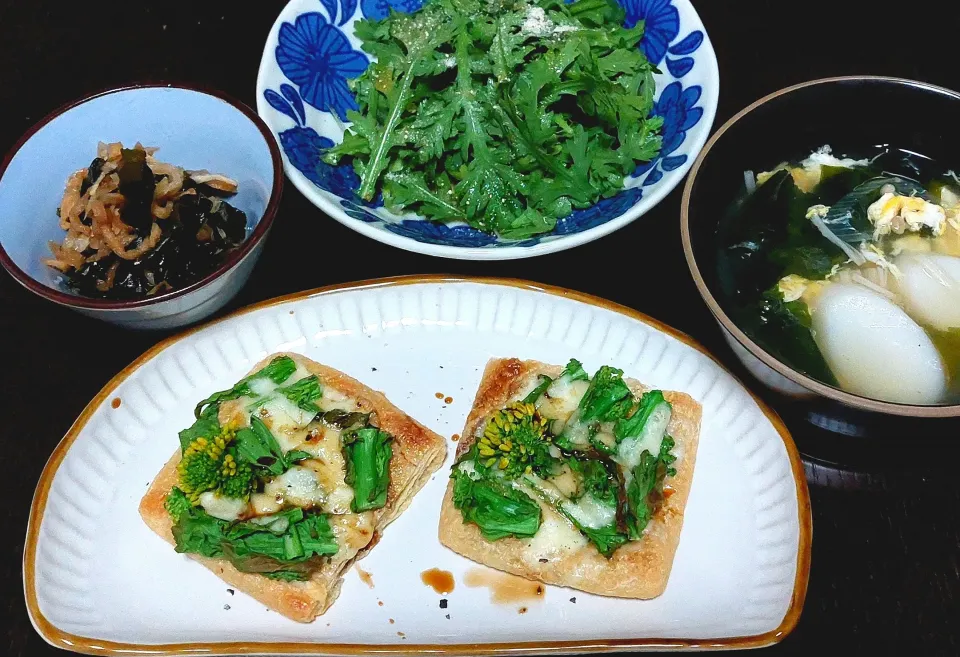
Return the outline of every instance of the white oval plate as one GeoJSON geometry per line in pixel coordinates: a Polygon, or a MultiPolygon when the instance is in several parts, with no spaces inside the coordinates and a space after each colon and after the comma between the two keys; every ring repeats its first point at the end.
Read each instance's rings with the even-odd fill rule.
{"type": "Polygon", "coordinates": [[[495,279],[456,280],[430,277],[378,281],[303,293],[265,303],[156,346],[113,379],[90,404],[50,458],[33,503],[24,560],[26,598],[33,623],[43,637],[57,647],[95,654],[346,654],[426,651],[457,654],[577,652],[662,648],[746,647],[773,644],[792,630],[800,614],[808,576],[811,529],[808,493],[796,449],[781,422],[689,338],[633,311],[575,292],[495,279]],[[229,387],[263,356],[279,350],[293,350],[340,369],[378,389],[415,418],[447,437],[461,430],[486,361],[492,356],[516,356],[560,364],[575,356],[591,371],[608,362],[649,385],[688,392],[704,404],[697,463],[679,547],[665,594],[651,601],[617,600],[552,586],[521,615],[517,605],[493,605],[486,589],[465,587],[464,574],[476,565],[443,547],[437,540],[438,510],[447,479],[443,470],[432,479],[360,566],[373,575],[373,589],[349,571],[340,598],[326,615],[306,626],[288,620],[241,594],[230,595],[224,582],[156,537],[140,520],[136,509],[146,487],[177,446],[176,432],[191,422],[193,405],[212,391],[229,387]],[[458,587],[442,597],[421,583],[420,572],[434,567],[452,571],[458,587]],[[449,405],[435,395],[439,392],[455,398],[449,405]]]}
{"type": "Polygon", "coordinates": [[[362,52],[353,28],[358,19],[381,19],[392,11],[407,13],[418,10],[425,0],[288,0],[267,37],[257,78],[257,110],[280,144],[287,176],[310,202],[337,221],[366,236],[398,248],[441,257],[475,260],[499,260],[531,257],[559,251],[596,240],[631,223],[659,203],[681,181],[707,140],[716,114],[720,85],[717,59],[706,30],[690,0],[617,0],[625,10],[628,25],[643,20],[646,32],[639,46],[658,69],[654,113],[664,118],[662,153],[626,178],[624,191],[561,219],[552,232],[520,240],[492,236],[461,223],[449,224],[431,222],[411,213],[399,215],[380,207],[359,204],[355,191],[360,182],[350,165],[330,166],[320,160],[320,150],[342,141],[347,111],[356,107],[346,82],[366,66],[369,56],[362,52]]]}

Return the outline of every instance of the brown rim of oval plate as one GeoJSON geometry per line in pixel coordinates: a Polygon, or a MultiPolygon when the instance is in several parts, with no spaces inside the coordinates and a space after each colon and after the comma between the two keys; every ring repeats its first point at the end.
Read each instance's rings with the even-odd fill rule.
{"type": "Polygon", "coordinates": [[[246,104],[220,91],[193,85],[170,82],[151,82],[103,90],[70,102],[54,110],[30,128],[7,153],[0,164],[0,182],[9,165],[27,141],[48,124],[68,111],[95,99],[117,93],[142,89],[163,88],[179,89],[209,96],[227,103],[242,113],[256,126],[270,151],[273,170],[271,194],[263,214],[253,231],[237,249],[228,254],[227,258],[214,272],[187,286],[148,298],[124,301],[112,301],[69,294],[40,283],[17,266],[0,243],[0,263],[21,285],[42,297],[61,305],[90,309],[113,311],[141,308],[183,296],[208,284],[238,264],[264,236],[272,224],[277,213],[282,192],[284,175],[281,154],[276,141],[263,120],[246,104]]]}
{"type": "Polygon", "coordinates": [[[669,649],[736,649],[768,646],[782,641],[797,625],[806,595],[810,569],[812,526],[809,492],[804,474],[804,467],[790,433],[775,412],[745,388],[780,435],[789,458],[796,488],[799,531],[796,573],[789,606],[779,626],[766,633],[748,636],[696,639],[594,639],[590,640],[447,645],[441,644],[347,644],[238,642],[141,645],[98,640],[63,632],[47,620],[40,611],[37,598],[35,556],[38,545],[39,529],[54,476],[67,451],[95,410],[111,396],[116,388],[141,365],[169,346],[202,329],[244,314],[293,300],[354,289],[397,286],[425,283],[473,283],[506,286],[558,296],[615,312],[653,327],[702,353],[726,370],[706,349],[687,335],[635,310],[595,296],[563,288],[516,279],[487,277],[460,277],[441,275],[424,275],[386,278],[332,285],[279,297],[252,305],[158,343],[117,374],[89,403],[54,451],[44,469],[31,506],[24,555],[24,588],[30,618],[38,632],[48,643],[62,649],[93,655],[202,655],[206,654],[405,655],[424,653],[439,655],[479,655],[572,654],[669,649]]]}
{"type": "Polygon", "coordinates": [[[741,330],[727,315],[709,289],[695,260],[691,239],[689,209],[693,187],[702,164],[721,137],[738,121],[757,108],[776,98],[811,86],[841,82],[887,82],[916,87],[950,95],[960,99],[960,93],[940,86],[902,78],[879,76],[842,76],[814,80],[797,84],[774,92],[754,102],[736,114],[714,133],[705,145],[691,169],[684,187],[681,204],[681,239],[686,260],[695,283],[703,299],[716,319],[740,344],[763,363],[788,379],[824,397],[858,409],[901,416],[924,418],[942,418],[960,416],[960,404],[946,405],[919,405],[901,404],[867,398],[835,388],[794,370],[765,351],[741,330]]]}

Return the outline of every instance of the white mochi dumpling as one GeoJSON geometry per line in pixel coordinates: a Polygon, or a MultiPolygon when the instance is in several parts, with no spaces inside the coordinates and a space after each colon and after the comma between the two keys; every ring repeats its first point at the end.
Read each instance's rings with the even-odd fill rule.
{"type": "Polygon", "coordinates": [[[946,369],[939,353],[928,335],[904,310],[884,296],[861,285],[850,283],[836,283],[828,286],[814,301],[811,310],[814,338],[827,363],[843,389],[867,397],[899,403],[920,404],[935,404],[942,400],[947,391],[946,369]]]}
{"type": "Polygon", "coordinates": [[[960,327],[960,258],[939,254],[905,254],[900,256],[895,263],[902,273],[899,283],[901,296],[908,313],[920,323],[936,329],[943,330],[960,327]]]}

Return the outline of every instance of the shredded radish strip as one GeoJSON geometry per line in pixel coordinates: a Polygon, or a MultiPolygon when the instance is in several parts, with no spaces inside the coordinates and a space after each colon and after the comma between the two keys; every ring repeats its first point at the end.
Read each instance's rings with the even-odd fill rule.
{"type": "Polygon", "coordinates": [[[866,260],[860,252],[844,242],[830,230],[819,216],[815,215],[810,217],[810,221],[814,224],[824,237],[837,246],[848,256],[848,258],[859,266],[865,264],[866,260]]]}
{"type": "Polygon", "coordinates": [[[744,182],[747,194],[752,194],[756,189],[756,179],[753,171],[749,170],[745,170],[743,176],[744,174],[744,182]]]}

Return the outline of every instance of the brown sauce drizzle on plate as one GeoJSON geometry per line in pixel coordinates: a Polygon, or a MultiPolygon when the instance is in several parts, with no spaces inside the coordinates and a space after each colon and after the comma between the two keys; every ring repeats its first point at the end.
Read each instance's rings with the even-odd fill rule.
{"type": "Polygon", "coordinates": [[[442,570],[435,568],[421,572],[421,579],[425,585],[429,586],[437,593],[442,595],[447,594],[453,591],[455,587],[455,581],[451,572],[442,570]]]}
{"type": "Polygon", "coordinates": [[[490,591],[491,601],[498,604],[506,604],[542,600],[545,595],[545,587],[542,583],[529,580],[505,573],[486,569],[472,568],[465,574],[464,583],[470,587],[487,587],[490,591]]]}
{"type": "Polygon", "coordinates": [[[355,565],[354,567],[357,572],[359,578],[363,582],[371,589],[375,587],[373,579],[371,573],[368,572],[362,569],[359,565],[355,565]]]}

